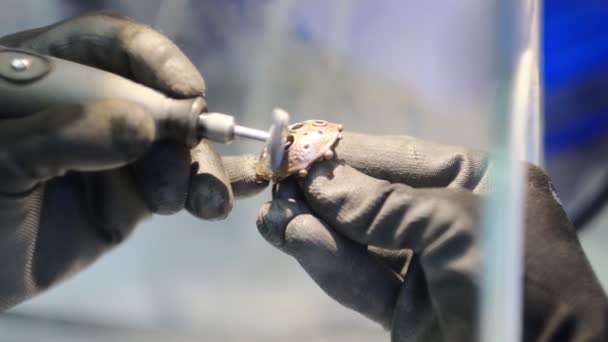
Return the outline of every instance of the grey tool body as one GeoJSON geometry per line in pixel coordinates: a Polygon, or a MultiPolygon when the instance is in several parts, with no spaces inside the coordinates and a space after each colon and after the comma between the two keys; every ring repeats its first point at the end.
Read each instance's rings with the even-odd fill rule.
{"type": "Polygon", "coordinates": [[[170,98],[155,90],[112,73],[77,63],[21,50],[0,48],[0,101],[2,105],[0,118],[20,117],[38,112],[52,106],[71,104],[80,104],[90,101],[108,99],[122,99],[136,103],[144,107],[155,117],[161,138],[184,140],[188,143],[194,143],[199,137],[197,131],[198,116],[205,108],[205,101],[201,98],[179,100],[170,98]]]}

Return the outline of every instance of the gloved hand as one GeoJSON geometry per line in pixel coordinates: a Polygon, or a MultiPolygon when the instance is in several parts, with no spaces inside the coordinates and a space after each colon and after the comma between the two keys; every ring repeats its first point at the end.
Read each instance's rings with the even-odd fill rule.
{"type": "MultiPolygon", "coordinates": [[[[273,200],[261,209],[258,221],[259,231],[271,244],[294,257],[319,286],[332,298],[390,329],[393,341],[474,341],[477,328],[480,255],[479,244],[479,212],[490,168],[484,154],[458,147],[445,146],[408,137],[376,137],[346,132],[337,149],[337,160],[321,162],[313,166],[305,180],[287,180],[274,189],[273,200]]],[[[526,213],[523,323],[525,341],[608,341],[608,305],[605,295],[584,254],[573,228],[557,200],[549,179],[538,167],[528,166],[526,213]]]]}
{"type": "MultiPolygon", "coordinates": [[[[2,107],[0,103],[0,276],[0,310],[7,308],[41,291],[92,262],[131,233],[135,225],[152,213],[172,214],[184,208],[197,217],[208,219],[224,218],[231,209],[234,195],[230,185],[231,179],[241,194],[248,194],[263,188],[265,184],[254,183],[254,156],[226,158],[224,162],[204,141],[194,148],[175,142],[157,141],[155,122],[150,114],[138,105],[119,100],[109,99],[90,103],[49,108],[39,113],[12,119],[2,118],[2,107]]],[[[177,98],[204,96],[205,86],[202,76],[182,52],[168,39],[147,26],[113,14],[99,13],[75,18],[50,26],[14,34],[0,39],[0,46],[23,48],[92,66],[121,75],[177,98]]]]}

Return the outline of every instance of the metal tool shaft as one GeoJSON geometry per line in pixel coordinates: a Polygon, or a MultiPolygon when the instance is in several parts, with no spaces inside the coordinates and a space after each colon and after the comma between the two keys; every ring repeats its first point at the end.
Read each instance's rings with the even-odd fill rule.
{"type": "Polygon", "coordinates": [[[270,138],[270,134],[268,132],[256,129],[238,125],[234,125],[234,136],[241,137],[260,141],[265,142],[270,138]]]}

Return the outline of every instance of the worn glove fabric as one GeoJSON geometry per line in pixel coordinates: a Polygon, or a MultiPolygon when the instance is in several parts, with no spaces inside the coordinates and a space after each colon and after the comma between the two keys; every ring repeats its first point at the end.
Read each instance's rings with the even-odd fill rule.
{"type": "MultiPolygon", "coordinates": [[[[195,216],[206,219],[224,218],[232,208],[234,195],[250,194],[265,186],[251,181],[254,168],[251,156],[226,158],[232,172],[227,173],[219,156],[205,141],[193,148],[175,142],[157,141],[155,122],[150,114],[139,106],[124,101],[108,99],[103,101],[50,108],[40,112],[18,118],[2,118],[2,107],[0,103],[0,276],[0,310],[14,305],[54,284],[89,264],[130,234],[136,224],[153,213],[171,214],[185,208],[195,216]],[[239,192],[234,194],[229,183],[232,178],[239,184],[239,192]]],[[[99,13],[72,19],[50,26],[14,34],[0,39],[0,46],[23,48],[85,64],[121,75],[177,98],[204,96],[205,85],[202,77],[185,55],[168,39],[147,26],[113,14],[99,13]]]]}
{"type": "MultiPolygon", "coordinates": [[[[393,341],[474,341],[477,328],[480,255],[479,244],[479,210],[487,185],[488,163],[484,154],[463,148],[441,145],[409,137],[385,137],[346,133],[337,150],[337,160],[321,162],[313,166],[306,180],[291,180],[280,183],[273,193],[273,201],[266,204],[259,213],[258,226],[261,233],[272,245],[293,256],[318,285],[332,298],[390,329],[393,341]]],[[[526,213],[523,320],[525,341],[608,341],[608,301],[583,252],[573,228],[557,200],[548,177],[538,167],[528,166],[526,213]]]]}

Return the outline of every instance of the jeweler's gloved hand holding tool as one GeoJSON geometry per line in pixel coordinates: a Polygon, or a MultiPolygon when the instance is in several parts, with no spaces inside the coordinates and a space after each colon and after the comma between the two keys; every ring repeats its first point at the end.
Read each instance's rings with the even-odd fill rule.
{"type": "MultiPolygon", "coordinates": [[[[409,137],[373,136],[345,132],[344,137],[335,150],[337,158],[311,165],[306,178],[289,177],[273,190],[273,200],[261,209],[258,221],[259,231],[271,244],[293,257],[327,294],[342,304],[379,323],[391,331],[392,341],[474,341],[478,320],[477,312],[480,268],[479,231],[480,206],[487,187],[488,173],[492,171],[484,154],[458,147],[440,145],[409,137]]],[[[554,194],[550,180],[538,167],[528,166],[526,212],[523,327],[525,341],[608,341],[608,304],[604,293],[578,241],[573,228],[554,194]]]]}
{"type": "Polygon", "coordinates": [[[136,224],[153,213],[173,214],[185,207],[192,215],[206,219],[224,218],[232,208],[234,195],[254,193],[265,185],[255,183],[254,156],[220,158],[205,141],[199,143],[179,122],[189,122],[207,108],[204,99],[205,85],[202,76],[182,52],[165,37],[147,26],[113,14],[99,13],[69,20],[50,26],[10,35],[0,39],[0,54],[4,59],[19,48],[104,70],[109,78],[119,75],[128,83],[124,89],[110,81],[106,84],[76,71],[70,78],[60,73],[63,64],[58,63],[38,80],[41,67],[35,55],[33,61],[17,59],[0,67],[0,160],[0,309],[5,309],[43,290],[87,265],[128,236],[136,224]],[[145,107],[120,97],[137,97],[139,91],[147,101],[167,97],[177,99],[171,103],[188,105],[185,111],[161,105],[169,118],[158,117],[151,111],[155,106],[145,107]],[[92,97],[82,104],[54,104],[56,97],[92,97]],[[48,86],[55,83],[51,90],[38,91],[36,99],[20,99],[20,92],[48,86]],[[104,92],[118,97],[94,99],[104,92]],[[58,80],[65,77],[63,87],[58,80]],[[3,97],[2,91],[11,93],[3,97]]]}

